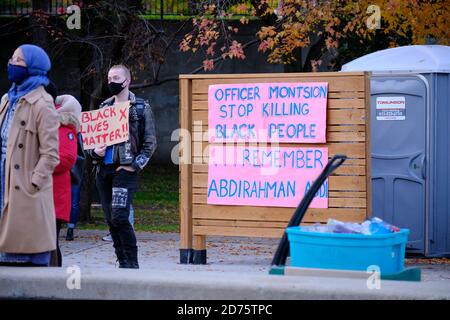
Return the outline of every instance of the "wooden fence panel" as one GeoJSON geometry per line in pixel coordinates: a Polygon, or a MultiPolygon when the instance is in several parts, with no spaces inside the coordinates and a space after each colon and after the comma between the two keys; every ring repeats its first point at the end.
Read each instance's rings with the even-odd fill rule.
{"type": "Polygon", "coordinates": [[[345,221],[362,221],[371,214],[370,165],[370,130],[369,126],[370,106],[370,74],[363,72],[335,72],[329,73],[205,75],[180,75],[180,127],[191,132],[191,140],[186,145],[192,147],[185,156],[189,163],[180,163],[180,224],[181,240],[180,247],[182,251],[194,249],[194,256],[196,250],[206,251],[206,236],[214,235],[264,237],[280,237],[295,208],[212,205],[207,204],[208,160],[208,140],[207,136],[208,124],[208,87],[212,84],[255,83],[270,82],[328,82],[327,119],[327,144],[280,143],[280,146],[293,147],[309,147],[313,146],[328,147],[329,158],[336,154],[347,154],[348,160],[329,179],[329,207],[325,209],[309,208],[304,218],[303,223],[326,222],[329,217],[345,221]]]}

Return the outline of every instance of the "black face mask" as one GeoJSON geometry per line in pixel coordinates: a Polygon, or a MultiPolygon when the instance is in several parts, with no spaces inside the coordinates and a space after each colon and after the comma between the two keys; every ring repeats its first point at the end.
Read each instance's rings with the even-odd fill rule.
{"type": "Polygon", "coordinates": [[[122,83],[112,82],[111,81],[108,85],[110,91],[112,95],[118,95],[124,88],[122,86],[126,80],[125,79],[122,83]]]}

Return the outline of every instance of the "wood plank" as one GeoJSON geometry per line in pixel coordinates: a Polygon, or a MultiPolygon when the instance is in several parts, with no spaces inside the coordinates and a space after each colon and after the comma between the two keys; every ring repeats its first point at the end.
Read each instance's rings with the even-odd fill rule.
{"type": "Polygon", "coordinates": [[[193,239],[194,237],[193,244],[193,249],[196,250],[206,250],[206,240],[205,233],[195,233],[193,227],[193,235],[194,233],[193,239]]]}
{"type": "Polygon", "coordinates": [[[367,136],[366,143],[366,176],[367,194],[366,192],[367,198],[367,208],[366,217],[372,217],[372,185],[371,176],[372,178],[371,169],[371,137],[370,133],[371,131],[371,127],[370,122],[371,124],[370,113],[371,107],[370,103],[371,99],[371,91],[370,87],[371,79],[371,73],[365,73],[365,85],[364,92],[365,90],[366,112],[367,117],[366,122],[366,138],[367,136]]]}
{"type": "Polygon", "coordinates": [[[337,169],[334,173],[334,175],[350,175],[355,176],[353,175],[364,176],[366,175],[366,167],[364,166],[355,166],[343,165],[337,169]]]}
{"type": "Polygon", "coordinates": [[[208,165],[206,164],[195,164],[197,165],[193,165],[192,170],[193,172],[198,173],[208,173],[208,165]]]}
{"type": "MultiPolygon", "coordinates": [[[[355,166],[351,166],[343,165],[337,169],[334,173],[336,175],[364,175],[364,177],[366,173],[366,169],[365,166],[361,166],[359,165],[355,166]]],[[[208,165],[204,164],[194,164],[192,170],[195,173],[208,173],[208,165]]]]}
{"type": "MultiPolygon", "coordinates": [[[[264,207],[246,206],[229,206],[217,205],[195,204],[194,203],[192,213],[194,219],[244,220],[257,221],[273,221],[286,222],[290,220],[294,212],[295,208],[264,207]]],[[[325,209],[309,208],[306,213],[303,222],[326,222],[330,217],[344,221],[364,221],[366,214],[366,209],[356,208],[331,208],[325,209]]]]}
{"type": "MultiPolygon", "coordinates": [[[[316,144],[278,144],[282,147],[306,147],[304,148],[313,147],[328,147],[328,152],[330,157],[336,154],[344,154],[351,158],[356,158],[365,159],[366,153],[367,152],[365,143],[357,142],[359,143],[338,143],[316,144]]],[[[196,146],[192,146],[192,157],[204,157],[207,162],[209,158],[209,156],[206,148],[210,145],[220,146],[223,144],[208,144],[204,143],[196,146]]],[[[241,143],[237,143],[236,146],[245,146],[247,145],[241,143]]],[[[254,144],[248,144],[247,146],[257,146],[254,144]]]]}
{"type": "Polygon", "coordinates": [[[350,92],[345,92],[341,91],[339,92],[330,92],[328,96],[328,99],[351,99],[364,98],[365,94],[364,95],[364,91],[350,92]]]}
{"type": "MultiPolygon", "coordinates": [[[[267,79],[278,78],[282,78],[286,77],[287,73],[252,73],[238,74],[232,73],[234,74],[181,74],[178,79],[191,79],[195,80],[200,79],[228,79],[251,78],[260,78],[267,79]]],[[[289,76],[301,78],[301,77],[314,78],[321,77],[332,78],[352,76],[358,77],[359,76],[365,76],[368,72],[358,71],[353,72],[337,72],[303,73],[289,73],[289,76]]]]}
{"type": "MultiPolygon", "coordinates": [[[[190,164],[186,163],[180,163],[179,167],[180,171],[179,181],[180,187],[179,197],[180,205],[179,209],[180,215],[180,249],[188,249],[192,248],[192,169],[190,164]]],[[[191,98],[191,89],[190,80],[185,79],[180,81],[179,85],[180,87],[180,106],[179,110],[180,128],[187,129],[191,126],[190,110],[191,98]]]]}
{"type": "MultiPolygon", "coordinates": [[[[348,158],[345,163],[348,165],[366,165],[366,159],[362,158],[348,158]]],[[[207,165],[208,163],[208,157],[206,156],[204,157],[198,156],[192,158],[192,163],[196,165],[207,165]]],[[[329,154],[329,159],[331,158],[332,154],[329,154]]]]}
{"type": "MultiPolygon", "coordinates": [[[[340,124],[338,125],[347,124],[365,124],[365,113],[367,112],[363,109],[328,109],[327,114],[327,125],[340,124]]],[[[192,121],[200,121],[206,125],[208,124],[208,111],[198,111],[194,110],[192,113],[192,121]]]]}
{"type": "MultiPolygon", "coordinates": [[[[366,192],[364,191],[336,191],[332,190],[334,191],[329,191],[329,198],[366,198],[366,192]]],[[[207,189],[205,188],[194,187],[192,191],[193,195],[206,195],[207,193],[207,189]]]]}
{"type": "Polygon", "coordinates": [[[266,221],[255,221],[233,220],[224,220],[202,219],[193,219],[193,226],[217,226],[240,227],[248,227],[271,228],[284,228],[287,226],[286,222],[266,221]]]}
{"type": "MultiPolygon", "coordinates": [[[[333,132],[358,132],[366,134],[366,129],[365,125],[355,124],[344,124],[342,125],[327,125],[327,134],[333,132]]],[[[196,121],[191,128],[192,132],[201,132],[202,135],[192,139],[198,141],[202,140],[204,141],[208,141],[208,130],[209,128],[207,122],[201,121],[196,121]]]]}
{"type": "Polygon", "coordinates": [[[366,133],[366,126],[364,125],[356,125],[353,124],[349,125],[327,125],[327,132],[362,132],[366,133]]]}
{"type": "Polygon", "coordinates": [[[206,235],[229,236],[252,237],[278,238],[279,238],[283,235],[285,228],[265,228],[233,227],[209,226],[194,226],[193,228],[194,238],[196,234],[197,235],[206,235]]]}
{"type": "Polygon", "coordinates": [[[364,91],[364,77],[345,76],[332,78],[322,76],[311,79],[308,77],[293,77],[287,74],[282,78],[271,78],[269,77],[261,79],[262,78],[257,79],[249,77],[228,79],[196,79],[192,81],[194,94],[203,94],[208,93],[208,89],[210,85],[221,84],[231,84],[246,83],[250,85],[250,86],[256,83],[268,83],[313,82],[328,82],[328,92],[347,92],[364,91]]]}
{"type": "Polygon", "coordinates": [[[327,142],[365,142],[366,133],[364,132],[354,132],[356,131],[350,132],[336,132],[328,131],[326,135],[327,142]]]}
{"type": "MultiPolygon", "coordinates": [[[[364,131],[327,131],[326,136],[327,142],[365,142],[366,133],[364,128],[364,131]]],[[[199,141],[207,143],[208,141],[208,132],[205,130],[203,133],[202,127],[198,127],[193,125],[192,136],[192,141],[197,142],[199,141]]]]}
{"type": "MultiPolygon", "coordinates": [[[[287,222],[265,221],[256,221],[236,220],[232,220],[210,219],[194,219],[193,224],[197,226],[221,226],[244,227],[250,227],[273,228],[286,228],[288,223],[287,222]]],[[[314,222],[303,222],[299,225],[304,226],[310,226],[316,223],[314,222]]]]}
{"type": "MultiPolygon", "coordinates": [[[[329,198],[366,198],[366,192],[362,191],[329,191],[329,198]]],[[[206,195],[207,193],[207,189],[205,188],[193,188],[193,194],[198,195],[206,195]]]]}
{"type": "Polygon", "coordinates": [[[366,121],[366,114],[365,116],[366,111],[363,109],[338,109],[334,110],[330,108],[327,112],[327,125],[331,125],[336,124],[340,125],[347,124],[360,124],[365,125],[366,121]]]}
{"type": "MultiPolygon", "coordinates": [[[[329,179],[329,190],[338,190],[359,191],[366,191],[366,176],[331,176],[329,179]]],[[[193,173],[192,178],[192,187],[200,187],[207,188],[208,180],[208,175],[204,173],[193,173]]]]}
{"type": "MultiPolygon", "coordinates": [[[[327,109],[365,109],[365,100],[361,98],[356,98],[354,99],[328,99],[327,104],[327,109]]],[[[194,100],[192,104],[192,111],[208,111],[208,104],[207,97],[205,94],[205,100],[194,100]]]]}
{"type": "MultiPolygon", "coordinates": [[[[358,91],[354,92],[329,92],[328,95],[328,102],[332,99],[342,99],[346,100],[357,99],[363,99],[364,97],[364,92],[362,91],[358,91]]],[[[208,101],[208,97],[207,93],[194,93],[192,96],[193,101],[208,101]]]]}
{"type": "MultiPolygon", "coordinates": [[[[329,198],[366,198],[366,192],[358,191],[329,191],[329,198]]],[[[197,193],[197,188],[194,188],[193,193],[197,193]]],[[[206,188],[205,191],[206,193],[206,188]]]]}
{"type": "MultiPolygon", "coordinates": [[[[365,208],[366,206],[366,198],[329,198],[328,205],[331,208],[365,208]]],[[[202,194],[193,194],[193,203],[196,204],[207,204],[207,196],[206,192],[202,194]]]]}
{"type": "Polygon", "coordinates": [[[365,209],[367,204],[366,202],[366,198],[329,198],[329,207],[342,208],[361,208],[365,209]]]}
{"type": "MultiPolygon", "coordinates": [[[[363,158],[347,158],[346,162],[345,160],[345,165],[364,165],[366,164],[366,160],[363,158]]],[[[330,158],[330,155],[329,156],[330,158]]]]}

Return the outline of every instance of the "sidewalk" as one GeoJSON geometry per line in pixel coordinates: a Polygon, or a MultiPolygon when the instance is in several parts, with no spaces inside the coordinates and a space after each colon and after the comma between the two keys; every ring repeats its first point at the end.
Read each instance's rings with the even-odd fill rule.
{"type": "MultiPolygon", "coordinates": [[[[261,274],[267,274],[270,268],[270,262],[278,244],[278,239],[215,237],[207,237],[207,245],[208,265],[179,265],[179,233],[161,233],[137,232],[139,252],[139,260],[140,268],[146,270],[189,271],[245,272],[261,274]]],[[[67,242],[64,238],[60,238],[60,244],[63,255],[63,267],[75,265],[87,268],[117,269],[116,260],[112,243],[100,240],[108,233],[104,231],[97,231],[83,230],[76,233],[75,241],[67,242]]],[[[65,235],[65,229],[61,234],[65,235]]]]}
{"type": "Polygon", "coordinates": [[[347,299],[450,299],[450,264],[427,264],[422,266],[422,282],[381,281],[381,290],[369,290],[365,279],[329,278],[321,277],[268,275],[271,260],[279,239],[212,237],[207,239],[208,265],[179,265],[178,234],[138,233],[138,237],[140,270],[117,269],[111,243],[100,240],[107,232],[95,231],[78,231],[74,242],[67,242],[61,237],[61,246],[63,253],[63,268],[0,268],[0,297],[15,298],[96,299],[179,299],[183,300],[198,299],[347,299]],[[70,276],[67,272],[67,267],[77,265],[81,273],[81,290],[69,290],[67,286],[70,276]]]}

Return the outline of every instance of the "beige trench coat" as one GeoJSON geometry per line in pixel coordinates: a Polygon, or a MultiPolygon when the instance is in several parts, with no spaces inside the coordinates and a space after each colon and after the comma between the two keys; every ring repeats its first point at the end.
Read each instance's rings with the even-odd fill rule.
{"type": "MultiPolygon", "coordinates": [[[[13,118],[8,139],[5,171],[5,185],[4,206],[0,220],[0,252],[17,253],[36,253],[54,250],[56,246],[56,232],[53,193],[52,173],[59,162],[58,147],[58,134],[59,122],[52,98],[46,92],[44,88],[40,86],[19,99],[13,118]]],[[[2,123],[7,111],[8,100],[7,95],[3,95],[0,105],[0,124],[2,123]]]]}

